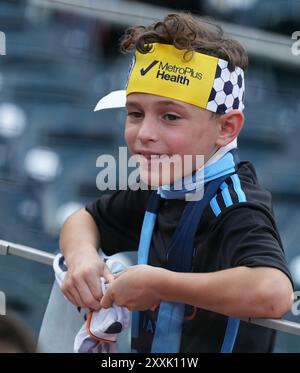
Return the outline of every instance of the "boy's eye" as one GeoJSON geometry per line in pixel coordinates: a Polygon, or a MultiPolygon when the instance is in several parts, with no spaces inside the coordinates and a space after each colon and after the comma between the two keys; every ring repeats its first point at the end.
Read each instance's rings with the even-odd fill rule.
{"type": "Polygon", "coordinates": [[[168,120],[169,121],[174,121],[180,119],[180,117],[174,114],[171,114],[169,113],[164,115],[164,119],[168,120]]]}
{"type": "Polygon", "coordinates": [[[137,119],[142,117],[142,113],[140,112],[129,112],[126,114],[130,117],[137,119]]]}

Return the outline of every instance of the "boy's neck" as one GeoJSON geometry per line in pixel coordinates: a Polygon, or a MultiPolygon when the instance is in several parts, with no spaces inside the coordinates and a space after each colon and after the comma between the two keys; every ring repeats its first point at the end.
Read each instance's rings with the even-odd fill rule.
{"type": "Polygon", "coordinates": [[[216,162],[221,158],[222,158],[224,154],[225,154],[231,150],[237,148],[237,138],[234,139],[234,140],[225,146],[223,147],[218,148],[214,154],[209,158],[205,164],[205,168],[206,167],[216,162]]]}

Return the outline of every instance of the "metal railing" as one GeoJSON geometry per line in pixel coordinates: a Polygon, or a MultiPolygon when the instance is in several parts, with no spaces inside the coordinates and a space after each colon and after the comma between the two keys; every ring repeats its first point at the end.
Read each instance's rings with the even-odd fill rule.
{"type": "Polygon", "coordinates": [[[9,255],[21,257],[30,260],[38,262],[44,264],[52,266],[52,265],[55,255],[47,252],[29,247],[1,240],[0,241],[0,255],[9,255]]]}
{"type": "MultiPolygon", "coordinates": [[[[55,255],[47,252],[26,246],[21,245],[1,240],[0,241],[0,255],[9,255],[21,257],[30,260],[34,261],[51,266],[53,262],[55,255]]],[[[246,318],[241,318],[241,320],[247,322],[286,333],[300,336],[300,323],[298,323],[282,319],[246,318]]]]}

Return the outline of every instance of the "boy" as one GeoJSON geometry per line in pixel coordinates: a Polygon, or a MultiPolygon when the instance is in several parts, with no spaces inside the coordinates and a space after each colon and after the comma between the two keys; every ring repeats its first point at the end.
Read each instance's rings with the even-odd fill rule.
{"type": "MultiPolygon", "coordinates": [[[[141,157],[140,168],[141,180],[150,185],[155,178],[159,191],[143,190],[120,191],[103,197],[71,216],[65,223],[61,233],[60,244],[69,268],[63,291],[70,301],[78,306],[94,308],[109,307],[114,302],[131,310],[144,312],[135,313],[132,345],[135,350],[142,352],[220,352],[228,315],[238,325],[236,317],[280,317],[290,309],[292,301],[292,287],[279,236],[272,214],[270,195],[259,185],[252,165],[248,162],[238,162],[236,155],[236,139],[243,125],[244,91],[243,71],[247,66],[247,54],[240,44],[224,36],[221,30],[182,14],[170,14],[162,21],[147,27],[134,27],[126,31],[121,46],[123,51],[136,51],[126,90],[127,115],[125,133],[126,142],[131,152],[141,157]],[[172,171],[168,176],[172,187],[165,186],[165,175],[154,167],[163,155],[184,157],[189,154],[193,160],[199,154],[204,156],[204,191],[203,202],[189,202],[189,197],[201,189],[203,182],[198,176],[200,167],[193,164],[193,189],[174,190],[177,179],[172,171]],[[118,252],[139,249],[139,263],[113,278],[96,252],[100,246],[108,256],[118,252]],[[100,293],[99,279],[103,275],[110,284],[105,296],[100,293]],[[193,209],[196,205],[201,208],[195,213],[193,209]]],[[[266,352],[272,350],[274,339],[273,331],[241,322],[234,351],[239,352],[266,352]]]]}

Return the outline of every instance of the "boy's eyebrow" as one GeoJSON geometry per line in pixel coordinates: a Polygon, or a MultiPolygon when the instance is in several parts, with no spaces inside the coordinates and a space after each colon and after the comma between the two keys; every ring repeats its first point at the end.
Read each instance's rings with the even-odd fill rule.
{"type": "MultiPolygon", "coordinates": [[[[185,109],[184,105],[179,103],[180,102],[175,102],[171,100],[162,100],[155,102],[155,105],[160,105],[173,106],[177,106],[184,110],[186,110],[185,109]]],[[[136,101],[127,101],[126,103],[126,107],[131,106],[141,106],[141,103],[140,103],[136,101]]]]}
{"type": "Polygon", "coordinates": [[[127,102],[129,101],[127,101],[125,106],[127,107],[130,106],[140,106],[140,104],[138,102],[132,101],[127,102]]]}
{"type": "Polygon", "coordinates": [[[168,105],[166,106],[170,105],[169,106],[173,105],[181,107],[182,107],[184,106],[180,104],[180,103],[169,100],[160,100],[162,101],[158,101],[157,104],[168,105]]]}

